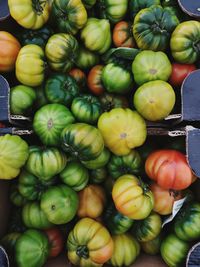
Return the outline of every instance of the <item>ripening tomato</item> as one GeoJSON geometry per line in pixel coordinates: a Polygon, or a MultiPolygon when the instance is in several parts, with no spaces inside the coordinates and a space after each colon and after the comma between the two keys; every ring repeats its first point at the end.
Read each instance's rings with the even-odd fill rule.
{"type": "Polygon", "coordinates": [[[131,26],[133,25],[129,22],[123,21],[119,21],[115,26],[113,30],[113,41],[116,47],[125,47],[132,48],[136,45],[135,44],[133,36],[131,26]]]}
{"type": "Polygon", "coordinates": [[[79,86],[81,91],[83,91],[84,88],[86,84],[86,76],[84,72],[80,69],[76,68],[73,68],[69,73],[70,76],[74,78],[79,86]]]}
{"type": "Polygon", "coordinates": [[[155,183],[152,183],[150,187],[151,192],[153,193],[154,199],[154,205],[153,210],[159,214],[162,215],[168,215],[172,213],[173,206],[174,202],[182,198],[182,192],[180,191],[171,190],[167,189],[164,189],[155,183]]]}
{"type": "Polygon", "coordinates": [[[13,70],[15,66],[15,62],[17,58],[17,56],[20,50],[21,46],[17,39],[11,34],[8,32],[4,31],[0,31],[0,72],[9,72],[13,70]]]}
{"type": "Polygon", "coordinates": [[[165,189],[181,190],[185,189],[190,186],[193,181],[193,174],[186,160],[185,155],[178,151],[174,150],[168,150],[162,149],[164,150],[159,150],[155,151],[149,155],[145,163],[145,170],[147,174],[150,178],[158,183],[158,185],[165,189]]]}
{"type": "Polygon", "coordinates": [[[52,228],[45,230],[46,235],[47,234],[50,245],[50,249],[49,258],[53,257],[57,257],[62,251],[64,246],[64,240],[62,234],[62,233],[57,227],[53,227],[55,228],[52,228]]]}
{"type": "Polygon", "coordinates": [[[95,65],[90,71],[88,75],[87,83],[90,90],[90,91],[96,95],[102,95],[105,90],[103,84],[101,80],[102,73],[104,66],[102,65],[95,65]]]}
{"type": "Polygon", "coordinates": [[[169,81],[172,86],[177,86],[177,87],[182,85],[183,80],[193,71],[197,69],[195,65],[193,64],[185,64],[173,63],[172,66],[172,72],[169,81]]]}

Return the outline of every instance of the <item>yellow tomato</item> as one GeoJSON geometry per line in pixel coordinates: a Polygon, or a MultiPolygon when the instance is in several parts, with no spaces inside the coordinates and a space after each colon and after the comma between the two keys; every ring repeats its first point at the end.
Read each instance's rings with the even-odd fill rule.
{"type": "Polygon", "coordinates": [[[124,215],[132,219],[139,220],[145,219],[150,213],[152,211],[154,204],[154,200],[153,195],[152,193],[144,183],[135,176],[126,174],[118,178],[113,187],[112,192],[112,197],[115,205],[118,211],[122,213],[124,215]]]}
{"type": "Polygon", "coordinates": [[[104,139],[105,145],[116,155],[120,156],[129,154],[133,148],[140,146],[145,142],[147,134],[146,125],[144,120],[136,111],[132,111],[131,109],[116,108],[108,112],[103,113],[100,117],[98,123],[98,127],[104,139]]]}

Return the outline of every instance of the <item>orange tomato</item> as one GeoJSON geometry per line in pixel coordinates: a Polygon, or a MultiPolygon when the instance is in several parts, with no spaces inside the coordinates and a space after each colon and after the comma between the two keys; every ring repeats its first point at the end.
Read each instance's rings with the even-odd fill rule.
{"type": "Polygon", "coordinates": [[[178,191],[166,189],[161,188],[160,186],[155,183],[152,183],[150,187],[151,192],[153,193],[154,199],[154,206],[153,210],[159,214],[162,215],[168,215],[172,213],[172,210],[174,202],[182,198],[182,192],[180,191],[178,191]]]}
{"type": "Polygon", "coordinates": [[[77,68],[72,69],[69,73],[69,75],[75,79],[77,83],[80,87],[81,91],[83,90],[86,84],[86,79],[87,81],[85,73],[81,70],[77,68]]]}
{"type": "Polygon", "coordinates": [[[0,72],[9,72],[13,70],[15,66],[15,62],[17,58],[17,56],[20,50],[21,46],[17,39],[11,34],[8,32],[4,31],[0,31],[0,72]]]}
{"type": "Polygon", "coordinates": [[[85,217],[95,218],[99,217],[102,213],[105,205],[106,199],[105,193],[101,186],[95,185],[89,185],[79,192],[79,204],[78,213],[77,211],[78,216],[82,218],[85,217]]]}
{"type": "Polygon", "coordinates": [[[174,150],[159,150],[150,154],[147,159],[145,163],[145,170],[147,174],[150,178],[158,183],[158,185],[165,189],[181,190],[186,188],[190,186],[193,180],[193,174],[186,160],[185,155],[178,151],[174,150]]]}
{"type": "Polygon", "coordinates": [[[131,27],[131,23],[130,22],[122,21],[118,23],[117,23],[114,28],[113,31],[113,41],[116,47],[126,47],[133,48],[135,45],[134,39],[132,33],[131,27]]]}
{"type": "Polygon", "coordinates": [[[103,65],[95,65],[90,71],[88,75],[87,84],[90,91],[96,95],[102,95],[105,90],[102,83],[101,79],[102,73],[102,71],[104,67],[103,65]]]}

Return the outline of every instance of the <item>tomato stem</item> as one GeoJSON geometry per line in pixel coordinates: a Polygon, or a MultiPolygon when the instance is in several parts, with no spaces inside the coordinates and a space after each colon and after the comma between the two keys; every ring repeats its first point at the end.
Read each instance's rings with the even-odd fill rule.
{"type": "Polygon", "coordinates": [[[80,257],[85,258],[83,259],[88,259],[89,257],[89,251],[86,245],[81,245],[83,246],[78,246],[77,251],[76,249],[76,254],[80,257]]]}
{"type": "Polygon", "coordinates": [[[47,0],[32,0],[32,5],[34,9],[38,15],[42,15],[44,8],[47,2],[47,0]]]}

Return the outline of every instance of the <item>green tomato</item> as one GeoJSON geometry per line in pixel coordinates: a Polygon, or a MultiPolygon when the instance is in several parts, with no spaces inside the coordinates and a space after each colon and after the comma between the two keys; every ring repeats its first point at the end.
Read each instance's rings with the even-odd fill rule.
{"type": "Polygon", "coordinates": [[[29,157],[27,161],[25,166],[26,170],[40,179],[44,181],[50,180],[53,177],[61,172],[65,167],[67,162],[67,158],[65,154],[60,150],[56,148],[52,147],[44,148],[36,146],[31,146],[29,149],[29,157]]]}
{"type": "Polygon", "coordinates": [[[29,202],[23,207],[22,214],[23,221],[26,227],[27,226],[28,228],[41,229],[47,229],[53,226],[53,225],[47,218],[47,217],[40,207],[40,206],[39,202],[29,202]]]}
{"type": "Polygon", "coordinates": [[[54,183],[54,179],[53,179],[49,181],[43,181],[37,178],[37,177],[30,173],[25,170],[23,170],[20,174],[19,178],[18,187],[19,192],[25,199],[30,200],[40,200],[42,194],[48,187],[54,183]]]}
{"type": "Polygon", "coordinates": [[[138,152],[136,150],[132,150],[128,155],[122,156],[112,155],[109,162],[108,163],[108,169],[109,173],[112,178],[116,179],[121,176],[125,174],[139,174],[141,170],[142,165],[142,161],[140,156],[138,152]]]}
{"type": "Polygon", "coordinates": [[[196,203],[198,202],[194,203],[191,203],[186,206],[184,206],[178,214],[175,219],[174,228],[174,230],[177,236],[178,237],[183,240],[185,241],[189,241],[198,240],[200,237],[200,203],[196,203]]]}
{"type": "Polygon", "coordinates": [[[124,16],[125,16],[128,9],[128,0],[120,0],[116,1],[110,0],[102,0],[97,2],[99,3],[97,6],[98,10],[100,13],[101,18],[109,19],[110,22],[115,23],[116,23],[122,20],[124,16]]]}
{"type": "Polygon", "coordinates": [[[87,184],[89,179],[89,175],[88,171],[81,163],[72,161],[68,163],[63,171],[59,174],[61,181],[76,191],[79,191],[85,188],[87,184]]]}
{"type": "Polygon", "coordinates": [[[134,77],[135,82],[139,85],[141,85],[147,82],[155,80],[159,80],[168,81],[172,71],[172,67],[170,62],[166,54],[162,52],[147,51],[143,51],[137,55],[134,60],[132,64],[132,70],[134,77]]]}
{"type": "Polygon", "coordinates": [[[103,68],[102,77],[102,81],[104,86],[108,92],[113,93],[123,94],[129,92],[133,86],[133,78],[131,73],[127,70],[120,66],[115,64],[116,63],[110,63],[103,68]]]}
{"type": "Polygon", "coordinates": [[[152,212],[148,217],[141,221],[135,221],[134,223],[131,231],[135,237],[136,237],[139,242],[146,242],[154,239],[160,234],[162,227],[162,221],[160,216],[154,212],[152,212]]]}
{"type": "Polygon", "coordinates": [[[84,122],[92,124],[95,124],[97,121],[102,112],[102,109],[101,104],[97,97],[90,95],[81,95],[81,96],[74,98],[74,99],[71,106],[71,110],[77,121],[84,122]]]}
{"type": "Polygon", "coordinates": [[[87,161],[81,161],[83,165],[87,168],[91,170],[93,170],[104,167],[108,162],[110,158],[110,153],[108,149],[106,148],[104,148],[104,149],[98,157],[94,159],[87,161]]]}
{"type": "Polygon", "coordinates": [[[162,241],[161,248],[161,255],[163,259],[169,267],[171,267],[184,266],[182,265],[186,257],[189,250],[189,244],[186,242],[180,239],[174,234],[170,234],[162,241]]]}
{"type": "Polygon", "coordinates": [[[132,226],[134,221],[126,216],[117,211],[113,203],[111,203],[107,208],[105,212],[104,219],[106,227],[108,228],[111,233],[112,234],[117,235],[126,233],[131,227],[132,226]]]}
{"type": "Polygon", "coordinates": [[[200,22],[193,20],[189,20],[191,21],[187,21],[183,22],[176,27],[171,36],[170,45],[173,58],[178,62],[182,63],[191,64],[195,62],[199,59],[200,51],[200,22]]]}
{"type": "Polygon", "coordinates": [[[26,200],[20,193],[16,184],[12,184],[10,191],[9,198],[12,204],[18,207],[19,207],[23,206],[26,202],[26,200]]]}
{"type": "Polygon", "coordinates": [[[33,267],[40,267],[44,266],[44,265],[47,260],[49,254],[49,250],[50,248],[47,236],[43,233],[37,230],[30,229],[23,233],[18,239],[16,243],[15,252],[16,250],[16,258],[17,266],[20,267],[28,267],[26,266],[33,267]]]}
{"type": "Polygon", "coordinates": [[[33,121],[33,128],[35,132],[38,136],[44,145],[54,146],[58,146],[60,143],[60,136],[63,129],[68,125],[74,122],[75,120],[68,108],[63,105],[54,103],[56,104],[48,104],[40,108],[35,114],[33,121]]]}
{"type": "Polygon", "coordinates": [[[157,237],[149,241],[144,242],[140,242],[141,247],[146,254],[153,255],[159,254],[160,250],[160,248],[162,240],[161,235],[158,235],[157,237]]]}
{"type": "Polygon", "coordinates": [[[82,47],[79,47],[77,54],[77,58],[75,59],[75,63],[78,68],[85,70],[89,69],[98,64],[100,60],[99,57],[99,55],[81,46],[82,47]]]}
{"type": "Polygon", "coordinates": [[[11,114],[16,115],[23,115],[27,116],[30,112],[36,99],[36,93],[34,89],[30,87],[22,85],[17,85],[19,86],[12,87],[10,93],[10,102],[11,114]]]}
{"type": "Polygon", "coordinates": [[[51,222],[58,225],[67,223],[73,219],[76,214],[78,207],[78,196],[76,192],[72,189],[69,187],[65,185],[59,185],[48,189],[42,196],[41,201],[41,207],[50,222],[51,222]]]}
{"type": "Polygon", "coordinates": [[[160,5],[160,0],[130,0],[129,4],[129,8],[130,12],[132,18],[134,18],[138,12],[142,9],[150,7],[153,5],[160,5]]]}
{"type": "Polygon", "coordinates": [[[90,171],[90,183],[95,184],[100,184],[106,180],[107,176],[107,169],[105,167],[101,167],[103,168],[100,168],[93,170],[90,171]]]}
{"type": "Polygon", "coordinates": [[[105,19],[89,18],[84,28],[82,29],[81,34],[81,39],[87,49],[96,52],[100,54],[103,54],[110,48],[112,39],[111,36],[111,32],[110,25],[109,21],[105,19]]]}
{"type": "Polygon", "coordinates": [[[157,80],[159,81],[152,81],[144,84],[137,89],[134,95],[133,101],[136,109],[144,118],[150,121],[158,121],[163,119],[169,115],[173,109],[173,108],[175,104],[175,100],[176,98],[175,93],[171,85],[166,82],[157,80]]]}
{"type": "Polygon", "coordinates": [[[54,103],[59,103],[64,105],[68,107],[70,107],[71,103],[72,103],[73,99],[79,95],[80,91],[79,87],[74,78],[69,75],[65,74],[54,74],[48,79],[47,80],[45,84],[45,95],[49,102],[54,103]]]}

